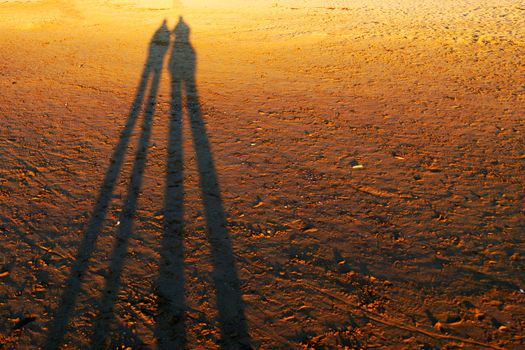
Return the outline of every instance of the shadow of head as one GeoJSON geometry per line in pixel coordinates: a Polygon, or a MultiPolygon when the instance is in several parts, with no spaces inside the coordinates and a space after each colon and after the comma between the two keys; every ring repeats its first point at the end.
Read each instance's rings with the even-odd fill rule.
{"type": "Polygon", "coordinates": [[[182,16],[180,16],[178,22],[175,27],[174,29],[175,39],[176,42],[182,42],[184,43],[189,42],[190,30],[190,28],[184,20],[182,16]]]}
{"type": "Polygon", "coordinates": [[[169,46],[170,38],[170,33],[168,28],[166,19],[164,19],[161,25],[154,34],[152,38],[151,43],[158,46],[165,46],[165,47],[169,46]]]}

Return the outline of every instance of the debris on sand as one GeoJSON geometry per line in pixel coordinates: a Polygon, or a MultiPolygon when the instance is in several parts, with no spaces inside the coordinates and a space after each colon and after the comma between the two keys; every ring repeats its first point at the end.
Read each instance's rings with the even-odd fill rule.
{"type": "Polygon", "coordinates": [[[13,331],[16,330],[20,329],[24,327],[30,323],[35,321],[37,318],[33,316],[29,316],[31,317],[25,317],[18,320],[12,328],[13,331]]]}

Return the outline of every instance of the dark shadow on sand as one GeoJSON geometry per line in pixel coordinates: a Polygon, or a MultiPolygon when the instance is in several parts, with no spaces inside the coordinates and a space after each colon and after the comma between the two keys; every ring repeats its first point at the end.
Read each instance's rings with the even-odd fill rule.
{"type": "Polygon", "coordinates": [[[232,246],[226,226],[227,222],[222,200],[214,161],[205,124],[202,115],[195,78],[196,70],[196,54],[190,41],[190,29],[181,16],[174,30],[175,38],[169,64],[172,94],[168,141],[168,157],[165,199],[165,213],[164,234],[161,250],[161,264],[158,284],[159,290],[159,313],[156,330],[159,347],[163,349],[181,349],[186,347],[184,286],[183,275],[183,176],[182,121],[185,108],[190,122],[193,144],[196,152],[202,199],[204,204],[208,235],[211,246],[213,269],[212,275],[216,294],[221,340],[220,346],[224,349],[243,349],[250,348],[250,339],[244,313],[244,306],[232,246]]]}
{"type": "MultiPolygon", "coordinates": [[[[201,110],[195,79],[196,54],[189,40],[190,29],[181,17],[174,31],[175,38],[169,64],[172,91],[167,150],[167,158],[163,232],[160,250],[160,267],[156,288],[158,300],[155,333],[159,349],[185,349],[187,344],[185,319],[187,315],[184,276],[184,243],[183,128],[183,115],[185,110],[190,122],[193,144],[196,152],[202,199],[204,204],[208,235],[211,247],[213,268],[212,276],[215,289],[218,312],[218,322],[221,333],[220,346],[224,349],[250,349],[250,339],[244,313],[244,305],[232,247],[227,228],[227,223],[211,149],[201,110]]],[[[98,238],[103,228],[107,213],[129,144],[129,139],[144,104],[144,114],[130,178],[110,259],[110,265],[105,278],[105,284],[98,302],[91,340],[91,349],[113,348],[110,337],[115,320],[114,310],[121,284],[121,277],[124,266],[143,178],[164,58],[169,48],[170,36],[165,21],[155,33],[150,43],[147,59],[128,118],[112,156],[85,234],[80,244],[77,255],[65,284],[54,318],[50,323],[44,349],[58,349],[62,344],[87,272],[98,238]]]]}
{"type": "Polygon", "coordinates": [[[126,199],[122,213],[120,217],[121,224],[119,228],[111,258],[111,265],[107,275],[105,287],[101,300],[99,317],[94,326],[94,331],[92,341],[92,347],[96,349],[103,349],[109,330],[109,325],[113,317],[113,309],[119,287],[120,277],[130,235],[132,231],[132,220],[135,213],[138,195],[140,191],[145,163],[156,99],[164,57],[169,45],[169,30],[164,22],[156,32],[150,42],[148,55],[127,121],[112,155],[109,167],[102,184],[85,234],[80,244],[77,255],[65,284],[63,293],[53,319],[50,324],[44,349],[55,349],[59,348],[67,331],[67,327],[75,308],[76,301],[89,265],[89,261],[93,253],[97,239],[102,230],[108,207],[110,203],[129,143],[130,137],[139,116],[142,105],[145,101],[144,118],[126,199]],[[147,92],[148,84],[150,84],[147,100],[143,101],[147,92]]]}

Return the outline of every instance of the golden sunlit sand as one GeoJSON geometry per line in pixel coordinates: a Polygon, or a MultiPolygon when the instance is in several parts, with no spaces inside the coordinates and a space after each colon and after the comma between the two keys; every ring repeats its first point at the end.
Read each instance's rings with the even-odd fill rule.
{"type": "Polygon", "coordinates": [[[524,329],[525,267],[524,231],[525,3],[515,0],[356,0],[200,1],[146,0],[113,1],[5,0],[0,3],[0,343],[7,349],[59,348],[130,349],[346,349],[369,348],[422,349],[520,349],[525,347],[524,329]]]}

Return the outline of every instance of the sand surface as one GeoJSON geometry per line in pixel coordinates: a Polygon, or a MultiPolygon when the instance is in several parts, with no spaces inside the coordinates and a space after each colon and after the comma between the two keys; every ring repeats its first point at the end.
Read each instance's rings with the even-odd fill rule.
{"type": "Polygon", "coordinates": [[[60,0],[0,1],[0,347],[8,349],[59,348],[317,349],[358,348],[439,349],[525,349],[525,142],[525,2],[517,0],[320,0],[80,1],[60,0]]]}

